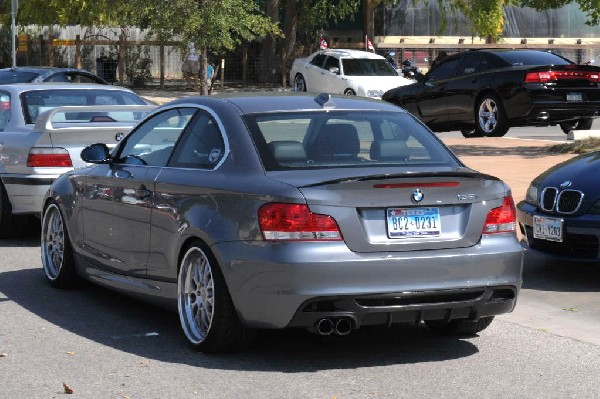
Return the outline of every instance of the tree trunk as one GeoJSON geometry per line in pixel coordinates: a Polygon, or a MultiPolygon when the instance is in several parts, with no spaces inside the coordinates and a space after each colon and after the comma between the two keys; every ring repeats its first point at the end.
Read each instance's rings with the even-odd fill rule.
{"type": "MultiPolygon", "coordinates": [[[[296,44],[296,39],[298,24],[298,0],[287,0],[285,14],[285,23],[284,30],[285,40],[284,40],[282,73],[283,77],[287,76],[287,68],[290,57],[294,56],[294,51],[296,44]]],[[[289,82],[291,86],[293,82],[289,82]]]]}
{"type": "Polygon", "coordinates": [[[201,95],[205,96],[209,94],[209,88],[207,82],[207,73],[208,61],[207,50],[206,48],[202,48],[199,53],[199,70],[200,92],[201,95]]]}

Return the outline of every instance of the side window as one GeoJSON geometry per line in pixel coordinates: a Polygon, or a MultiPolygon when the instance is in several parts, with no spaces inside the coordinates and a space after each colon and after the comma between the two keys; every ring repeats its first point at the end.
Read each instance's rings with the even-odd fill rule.
{"type": "Polygon", "coordinates": [[[322,67],[323,63],[324,59],[325,61],[326,55],[324,54],[318,54],[310,61],[310,65],[311,64],[318,67],[322,67]]]}
{"type": "Polygon", "coordinates": [[[339,72],[340,64],[339,59],[335,57],[329,56],[326,61],[324,66],[324,70],[325,69],[329,71],[332,69],[330,68],[338,68],[338,74],[339,72]]]}
{"type": "Polygon", "coordinates": [[[68,77],[65,73],[57,73],[53,75],[44,80],[47,82],[68,82],[70,81],[68,77]]]}
{"type": "Polygon", "coordinates": [[[192,120],[178,144],[170,161],[168,166],[173,167],[208,169],[214,169],[219,163],[225,154],[225,146],[222,134],[216,122],[211,115],[204,111],[198,111],[196,117],[192,120]]]}
{"type": "Polygon", "coordinates": [[[169,159],[176,143],[185,128],[196,111],[194,108],[175,108],[155,115],[127,137],[126,142],[117,156],[117,163],[154,166],[165,166],[169,159]]]}
{"type": "Polygon", "coordinates": [[[9,94],[0,92],[0,131],[4,131],[10,120],[11,110],[11,103],[9,94]]]}
{"type": "Polygon", "coordinates": [[[481,65],[483,57],[479,54],[473,53],[465,55],[463,62],[459,69],[458,75],[460,76],[472,74],[481,71],[481,65]]]}
{"type": "Polygon", "coordinates": [[[456,76],[456,72],[458,65],[461,61],[461,58],[455,58],[447,60],[441,63],[436,67],[431,70],[427,76],[428,80],[432,81],[436,81],[448,79],[456,76]]]}

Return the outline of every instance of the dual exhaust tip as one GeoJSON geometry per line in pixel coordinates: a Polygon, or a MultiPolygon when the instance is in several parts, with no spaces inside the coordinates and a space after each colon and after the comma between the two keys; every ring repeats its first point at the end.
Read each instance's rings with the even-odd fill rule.
{"type": "Polygon", "coordinates": [[[346,336],[352,331],[353,327],[353,322],[351,318],[347,317],[343,317],[335,319],[324,318],[317,321],[315,325],[316,331],[319,335],[325,336],[334,334],[342,336],[346,336]]]}

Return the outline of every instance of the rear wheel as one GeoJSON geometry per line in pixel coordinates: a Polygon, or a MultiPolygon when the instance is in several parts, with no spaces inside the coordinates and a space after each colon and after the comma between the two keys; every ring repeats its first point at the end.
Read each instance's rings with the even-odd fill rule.
{"type": "Polygon", "coordinates": [[[305,92],[307,91],[306,84],[305,80],[301,74],[297,74],[295,77],[294,82],[294,91],[301,92],[305,92]]]}
{"type": "Polygon", "coordinates": [[[425,323],[429,329],[437,334],[447,336],[473,336],[487,328],[493,320],[495,316],[491,316],[487,317],[483,317],[476,321],[468,320],[454,320],[449,322],[431,321],[425,323]]]}
{"type": "Polygon", "coordinates": [[[563,122],[559,124],[563,132],[566,134],[573,130],[590,130],[592,126],[593,120],[594,119],[582,119],[575,121],[563,122]]]}
{"type": "Polygon", "coordinates": [[[229,293],[223,276],[215,260],[200,241],[196,241],[188,248],[181,260],[178,278],[178,309],[182,328],[189,342],[200,351],[208,353],[219,353],[236,351],[246,346],[251,340],[251,332],[241,324],[229,293]]]}
{"type": "Polygon", "coordinates": [[[14,228],[13,223],[14,222],[13,218],[11,205],[8,198],[6,191],[2,183],[0,183],[0,238],[7,238],[11,236],[14,228]]]}
{"type": "Polygon", "coordinates": [[[481,136],[492,137],[500,137],[505,135],[509,128],[508,121],[501,102],[496,95],[489,93],[482,96],[477,104],[476,113],[476,125],[475,132],[481,136]]]}
{"type": "Polygon", "coordinates": [[[355,96],[356,94],[354,90],[350,89],[346,89],[344,93],[346,95],[351,95],[355,96]]]}
{"type": "Polygon", "coordinates": [[[42,217],[41,248],[41,254],[43,267],[46,277],[52,286],[59,288],[65,288],[74,286],[76,281],[75,269],[72,250],[65,222],[57,203],[52,202],[46,209],[42,217]]]}

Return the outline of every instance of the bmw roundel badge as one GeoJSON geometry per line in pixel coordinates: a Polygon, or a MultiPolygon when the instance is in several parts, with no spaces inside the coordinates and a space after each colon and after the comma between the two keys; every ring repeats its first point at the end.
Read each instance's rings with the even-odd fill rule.
{"type": "Polygon", "coordinates": [[[411,199],[413,203],[417,204],[421,202],[424,198],[424,195],[421,189],[416,189],[412,192],[411,197],[411,199]]]}
{"type": "Polygon", "coordinates": [[[571,186],[572,184],[572,182],[567,180],[567,181],[564,182],[560,184],[560,187],[563,188],[567,188],[571,186]]]}

